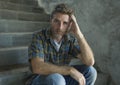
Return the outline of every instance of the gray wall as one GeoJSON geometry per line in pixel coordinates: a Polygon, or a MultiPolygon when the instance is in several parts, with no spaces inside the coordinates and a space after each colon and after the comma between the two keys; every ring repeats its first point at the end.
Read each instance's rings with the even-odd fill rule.
{"type": "MultiPolygon", "coordinates": [[[[120,83],[120,73],[119,75],[120,69],[120,48],[120,10],[120,0],[38,0],[39,4],[39,6],[43,7],[46,11],[48,13],[50,13],[55,4],[64,2],[65,3],[69,4],[73,8],[75,9],[75,14],[82,31],[84,34],[88,42],[92,48],[94,52],[95,55],[96,65],[95,65],[98,71],[98,73],[103,73],[103,79],[105,75],[107,75],[106,80],[106,85],[119,85],[120,83]]],[[[98,85],[102,85],[104,84],[100,84],[98,85]]],[[[101,76],[100,80],[102,78],[101,76]]]]}

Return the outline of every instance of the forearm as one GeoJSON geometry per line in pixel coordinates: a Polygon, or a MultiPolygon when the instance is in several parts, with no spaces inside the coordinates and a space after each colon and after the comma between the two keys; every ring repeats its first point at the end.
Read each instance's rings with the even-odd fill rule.
{"type": "Polygon", "coordinates": [[[71,28],[72,26],[71,32],[74,34],[78,41],[79,45],[81,49],[79,50],[81,51],[80,55],[77,56],[82,60],[83,63],[89,66],[94,64],[94,58],[93,53],[90,47],[84,37],[77,22],[76,17],[73,15],[71,15],[72,23],[71,28]]]}
{"type": "Polygon", "coordinates": [[[81,49],[80,52],[81,50],[81,58],[84,64],[85,64],[89,66],[94,64],[94,56],[92,51],[85,38],[81,32],[79,32],[76,37],[77,37],[77,39],[81,49]]]}
{"type": "Polygon", "coordinates": [[[39,62],[35,64],[32,64],[33,66],[32,65],[33,73],[47,75],[47,74],[58,73],[64,75],[69,75],[70,73],[70,71],[71,67],[67,66],[59,66],[52,64],[43,62],[39,62]]]}
{"type": "Polygon", "coordinates": [[[46,75],[56,73],[58,73],[62,75],[69,75],[77,81],[79,82],[79,79],[80,81],[83,76],[82,74],[73,67],[67,66],[58,66],[53,64],[47,63],[45,63],[43,59],[37,58],[33,58],[31,61],[32,69],[33,73],[38,74],[46,75]]]}

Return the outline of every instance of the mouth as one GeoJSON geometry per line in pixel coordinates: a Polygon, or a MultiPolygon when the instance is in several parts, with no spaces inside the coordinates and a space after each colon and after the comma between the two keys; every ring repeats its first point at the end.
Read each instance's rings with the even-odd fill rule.
{"type": "Polygon", "coordinates": [[[58,31],[55,31],[56,34],[60,34],[64,32],[62,31],[56,30],[58,31]]]}
{"type": "Polygon", "coordinates": [[[56,33],[64,34],[68,31],[63,31],[57,30],[56,33]]]}

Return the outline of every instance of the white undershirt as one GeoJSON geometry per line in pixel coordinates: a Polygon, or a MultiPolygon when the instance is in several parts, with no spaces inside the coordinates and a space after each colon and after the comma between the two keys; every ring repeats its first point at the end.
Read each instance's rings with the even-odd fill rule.
{"type": "Polygon", "coordinates": [[[56,44],[55,48],[57,51],[58,52],[60,48],[62,40],[59,44],[56,40],[54,40],[55,46],[56,44]]]}

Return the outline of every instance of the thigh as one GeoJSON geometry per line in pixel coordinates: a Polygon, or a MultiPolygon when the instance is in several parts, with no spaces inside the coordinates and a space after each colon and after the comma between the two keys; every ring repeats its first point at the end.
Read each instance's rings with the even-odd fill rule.
{"type": "Polygon", "coordinates": [[[74,65],[73,67],[76,69],[84,75],[85,73],[85,72],[89,70],[89,66],[83,65],[74,65]]]}
{"type": "Polygon", "coordinates": [[[41,76],[37,74],[33,75],[32,76],[28,78],[27,83],[26,81],[25,85],[46,85],[45,80],[45,76],[41,76]]]}
{"type": "Polygon", "coordinates": [[[68,75],[69,76],[64,76],[66,83],[66,85],[78,85],[78,82],[70,76],[68,75]]]}
{"type": "Polygon", "coordinates": [[[51,74],[47,76],[45,81],[47,82],[47,85],[66,85],[65,78],[63,77],[64,76],[58,73],[54,73],[52,74],[51,74]]]}
{"type": "Polygon", "coordinates": [[[41,75],[35,74],[37,75],[32,75],[27,81],[25,85],[66,85],[65,79],[64,79],[63,75],[56,73],[48,75],[44,76],[46,75],[41,75]]]}

